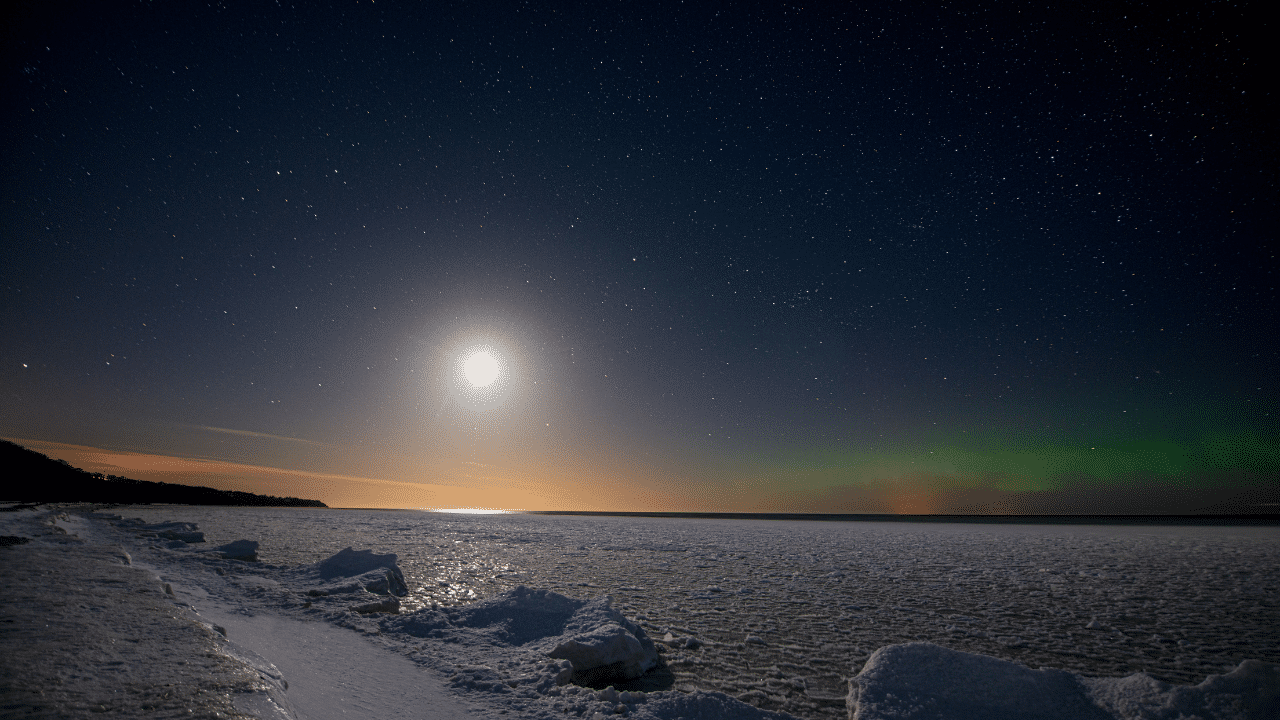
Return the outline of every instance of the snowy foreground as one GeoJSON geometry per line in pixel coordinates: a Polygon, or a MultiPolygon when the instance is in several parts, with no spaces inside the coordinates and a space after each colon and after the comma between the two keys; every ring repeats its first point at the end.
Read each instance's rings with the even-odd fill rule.
{"type": "MultiPolygon", "coordinates": [[[[519,584],[496,587],[482,599],[449,603],[428,600],[417,573],[407,577],[396,554],[349,548],[306,562],[272,564],[261,558],[258,540],[211,538],[195,522],[146,520],[68,509],[0,513],[0,535],[31,539],[0,546],[0,655],[4,677],[0,710],[5,716],[58,717],[100,713],[128,717],[391,718],[584,717],[781,719],[797,715],[755,707],[752,692],[731,695],[679,685],[670,665],[691,653],[721,650],[735,657],[769,641],[749,633],[736,646],[673,631],[651,636],[638,617],[630,617],[607,594],[576,596],[519,584]]],[[[1028,665],[924,642],[886,644],[846,671],[840,714],[852,718],[1170,718],[1280,718],[1280,664],[1249,659],[1196,685],[1171,685],[1143,673],[1108,678],[1028,665]]],[[[828,716],[834,709],[832,702],[807,705],[803,717],[828,716]]],[[[775,663],[759,674],[786,677],[775,663]]],[[[726,590],[716,586],[703,594],[716,598],[726,590]]],[[[181,507],[145,511],[181,513],[181,507]]]]}

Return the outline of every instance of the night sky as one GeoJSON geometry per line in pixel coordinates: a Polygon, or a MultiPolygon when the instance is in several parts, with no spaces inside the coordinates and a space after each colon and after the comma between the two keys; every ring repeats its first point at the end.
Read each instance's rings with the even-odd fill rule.
{"type": "Polygon", "coordinates": [[[1261,4],[1163,5],[1040,3],[713,4],[403,3],[346,0],[327,4],[267,2],[40,4],[6,20],[0,329],[0,435],[92,471],[318,499],[337,506],[788,512],[1268,512],[1279,512],[1276,105],[1265,63],[1272,42],[1261,4]],[[503,374],[490,387],[467,389],[461,365],[480,348],[498,360],[503,374]]]}

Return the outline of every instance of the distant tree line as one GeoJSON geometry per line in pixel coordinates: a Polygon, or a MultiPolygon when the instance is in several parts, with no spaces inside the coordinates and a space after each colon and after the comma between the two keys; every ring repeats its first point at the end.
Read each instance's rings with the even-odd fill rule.
{"type": "Polygon", "coordinates": [[[278,497],[238,491],[225,491],[206,487],[137,480],[119,476],[88,472],[74,467],[64,460],[56,460],[12,442],[0,440],[0,475],[8,479],[0,493],[0,500],[28,502],[84,502],[118,504],[144,504],[155,503],[201,505],[300,507],[328,507],[320,501],[287,497],[278,497]]]}

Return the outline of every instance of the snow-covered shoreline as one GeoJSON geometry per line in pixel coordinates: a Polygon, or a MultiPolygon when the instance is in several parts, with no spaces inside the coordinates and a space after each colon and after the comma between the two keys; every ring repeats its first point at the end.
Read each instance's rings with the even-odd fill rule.
{"type": "MultiPolygon", "coordinates": [[[[293,717],[307,719],[359,716],[441,718],[506,716],[526,718],[624,716],[660,720],[672,718],[790,718],[788,714],[761,710],[722,693],[665,691],[626,690],[585,688],[567,681],[623,684],[623,676],[661,672],[656,649],[698,642],[672,635],[653,639],[603,597],[579,599],[523,586],[471,604],[396,612],[407,589],[394,555],[351,549],[306,566],[277,566],[249,560],[258,546],[249,538],[212,549],[194,524],[144,522],[68,509],[4,514],[0,534],[34,537],[32,543],[0,549],[7,578],[53,574],[67,579],[55,590],[32,583],[3,597],[5,617],[26,618],[23,632],[3,629],[5,653],[20,638],[38,636],[38,609],[79,593],[91,597],[123,584],[132,589],[106,618],[88,604],[63,601],[59,611],[85,627],[113,627],[122,617],[153,618],[157,633],[170,626],[181,628],[182,638],[155,644],[137,619],[129,660],[107,660],[141,668],[133,674],[135,699],[145,697],[147,685],[165,688],[167,670],[190,656],[210,659],[200,680],[171,684],[174,711],[184,703],[209,717],[293,717]]],[[[1280,666],[1254,661],[1195,686],[1168,685],[1141,674],[1120,678],[1089,678],[1059,670],[1032,670],[1019,664],[921,642],[881,647],[848,682],[847,717],[863,720],[892,717],[1078,717],[1115,718],[1273,718],[1280,703],[1280,666]]],[[[72,638],[65,637],[41,650],[83,694],[78,708],[121,693],[105,681],[74,681],[90,675],[72,638]]],[[[5,689],[5,708],[26,707],[31,715],[56,715],[57,702],[31,689],[41,676],[14,665],[5,689]]],[[[164,716],[112,705],[119,716],[164,716]]]]}
{"type": "Polygon", "coordinates": [[[154,573],[134,565],[131,553],[104,533],[98,522],[87,520],[71,508],[0,513],[0,534],[12,539],[0,552],[0,663],[3,667],[0,711],[7,717],[80,717],[88,714],[140,718],[293,718],[279,673],[266,661],[235,649],[213,626],[186,610],[154,573]]]}

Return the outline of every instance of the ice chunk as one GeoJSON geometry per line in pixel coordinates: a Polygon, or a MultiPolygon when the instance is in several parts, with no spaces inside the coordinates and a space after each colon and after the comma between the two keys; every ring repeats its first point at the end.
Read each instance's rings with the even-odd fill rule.
{"type": "Polygon", "coordinates": [[[570,660],[576,674],[589,684],[596,684],[595,676],[611,679],[632,679],[640,676],[657,664],[657,654],[652,642],[645,643],[634,633],[617,623],[607,622],[559,642],[547,655],[553,658],[570,660]]]}
{"type": "Polygon", "coordinates": [[[213,548],[212,551],[219,554],[225,559],[231,559],[251,561],[256,561],[259,542],[241,539],[213,548]]]}
{"type": "Polygon", "coordinates": [[[612,597],[603,596],[585,604],[570,619],[562,636],[554,641],[554,647],[547,653],[552,657],[570,660],[574,667],[575,681],[593,685],[604,682],[637,678],[658,665],[658,656],[656,646],[643,629],[626,618],[612,606],[612,597]]]}
{"type": "Polygon", "coordinates": [[[676,637],[670,632],[666,632],[661,641],[666,644],[672,647],[679,648],[695,649],[701,647],[702,643],[696,637],[688,636],[676,637]]]}
{"type": "Polygon", "coordinates": [[[973,717],[991,720],[1010,720],[1034,717],[1043,720],[1115,720],[1091,701],[1076,675],[1060,670],[1031,670],[1025,666],[991,657],[953,650],[923,641],[883,647],[872,654],[858,675],[850,679],[847,703],[851,720],[878,720],[882,718],[933,718],[937,720],[966,720],[973,717]]]}
{"type": "Polygon", "coordinates": [[[574,674],[572,663],[567,660],[561,660],[560,662],[547,666],[548,674],[556,686],[562,686],[571,682],[574,674]]]}
{"type": "Polygon", "coordinates": [[[610,704],[617,704],[619,701],[619,693],[614,687],[610,686],[597,692],[596,695],[597,699],[610,704]]]}
{"type": "Polygon", "coordinates": [[[356,551],[349,547],[316,564],[316,569],[321,578],[327,580],[339,577],[353,577],[378,568],[394,569],[399,572],[397,564],[397,555],[393,553],[378,555],[369,550],[356,551]]]}
{"type": "Polygon", "coordinates": [[[396,562],[396,554],[375,554],[370,550],[356,551],[349,547],[312,566],[310,570],[304,571],[323,581],[330,581],[308,592],[313,596],[322,596],[338,594],[356,593],[365,591],[381,595],[405,596],[409,592],[403,575],[396,562]]]}

